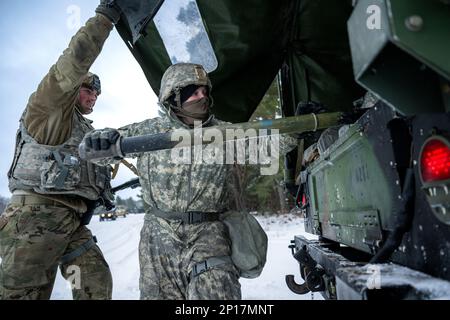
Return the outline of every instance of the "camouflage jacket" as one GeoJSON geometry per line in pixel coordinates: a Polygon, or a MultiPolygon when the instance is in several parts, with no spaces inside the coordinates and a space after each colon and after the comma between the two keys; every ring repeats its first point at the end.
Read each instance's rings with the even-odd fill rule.
{"type": "MultiPolygon", "coordinates": [[[[229,199],[228,183],[233,168],[232,164],[207,164],[203,161],[197,161],[193,160],[195,153],[191,151],[191,160],[189,164],[174,163],[171,150],[162,150],[131,155],[137,159],[137,165],[144,199],[151,207],[164,211],[186,212],[190,211],[219,212],[226,210],[229,199]]],[[[161,117],[150,119],[123,127],[118,129],[124,137],[152,134],[172,131],[176,129],[190,129],[169,111],[162,107],[165,111],[161,117]]],[[[297,144],[297,140],[287,136],[280,140],[280,152],[286,152],[293,149],[297,144]]],[[[216,119],[212,116],[203,126],[213,126],[227,123],[216,119]]]]}
{"type": "MultiPolygon", "coordinates": [[[[23,123],[29,135],[40,144],[44,145],[55,146],[65,143],[73,134],[74,127],[81,127],[92,128],[91,121],[85,118],[78,112],[76,104],[80,86],[91,66],[100,53],[104,43],[113,27],[112,23],[105,16],[98,14],[88,20],[85,26],[81,28],[71,40],[70,44],[40,83],[37,89],[30,97],[23,116],[23,123]]],[[[46,195],[46,197],[59,201],[81,212],[86,211],[86,206],[82,200],[76,197],[53,195],[46,195]]],[[[32,190],[20,193],[32,193],[32,190]]]]}

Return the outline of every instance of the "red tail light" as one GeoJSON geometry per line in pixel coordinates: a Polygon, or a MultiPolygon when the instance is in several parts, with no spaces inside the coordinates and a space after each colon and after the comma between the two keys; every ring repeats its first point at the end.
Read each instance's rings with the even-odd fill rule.
{"type": "Polygon", "coordinates": [[[446,180],[450,179],[450,150],[449,143],[444,139],[440,137],[433,137],[426,142],[422,149],[420,161],[420,170],[423,183],[429,182],[446,180]]]}

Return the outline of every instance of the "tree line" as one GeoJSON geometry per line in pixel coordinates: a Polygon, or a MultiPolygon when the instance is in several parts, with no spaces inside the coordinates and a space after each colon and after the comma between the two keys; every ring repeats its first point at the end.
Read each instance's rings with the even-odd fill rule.
{"type": "Polygon", "coordinates": [[[114,203],[115,203],[116,207],[120,205],[125,206],[127,209],[128,213],[142,213],[146,211],[145,209],[144,202],[141,198],[137,200],[131,197],[127,198],[128,199],[120,198],[122,197],[116,195],[114,203]]]}

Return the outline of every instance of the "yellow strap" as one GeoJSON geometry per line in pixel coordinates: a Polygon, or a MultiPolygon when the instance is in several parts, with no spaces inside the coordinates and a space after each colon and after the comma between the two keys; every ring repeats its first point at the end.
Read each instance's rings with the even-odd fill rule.
{"type": "Polygon", "coordinates": [[[116,176],[118,172],[120,164],[122,163],[123,164],[128,168],[137,176],[139,175],[137,170],[135,166],[131,163],[130,163],[124,159],[119,163],[115,164],[114,169],[113,167],[112,178],[113,180],[116,176]]]}
{"type": "Polygon", "coordinates": [[[121,163],[118,163],[114,165],[112,173],[112,179],[115,179],[116,175],[117,175],[120,164],[121,163]]]}

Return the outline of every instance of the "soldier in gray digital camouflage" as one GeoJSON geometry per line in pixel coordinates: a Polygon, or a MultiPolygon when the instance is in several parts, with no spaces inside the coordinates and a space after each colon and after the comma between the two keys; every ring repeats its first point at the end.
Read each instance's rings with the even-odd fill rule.
{"type": "Polygon", "coordinates": [[[89,215],[95,202],[101,200],[110,201],[110,167],[99,167],[78,158],[78,145],[85,134],[93,129],[90,121],[83,116],[90,114],[101,91],[99,78],[89,71],[114,25],[119,20],[120,12],[102,0],[94,15],[73,37],[68,47],[52,67],[31,96],[20,120],[13,163],[8,174],[10,190],[12,194],[11,202],[0,217],[0,299],[50,299],[58,265],[64,278],[71,282],[73,299],[112,299],[112,279],[109,267],[86,224],[85,218],[89,215]]]}
{"type": "MultiPolygon", "coordinates": [[[[152,152],[133,154],[137,159],[137,166],[144,200],[150,207],[145,217],[139,247],[141,299],[184,299],[193,300],[214,299],[218,300],[231,299],[242,299],[239,280],[240,272],[230,257],[232,245],[227,227],[221,220],[221,216],[228,212],[228,194],[227,186],[233,166],[225,164],[207,164],[194,161],[184,164],[173,164],[171,150],[161,150],[152,152]]],[[[93,150],[107,150],[115,145],[119,136],[128,137],[172,131],[176,129],[192,129],[196,120],[203,128],[226,123],[215,118],[211,112],[213,105],[211,95],[212,86],[208,75],[202,66],[188,63],[179,63],[168,68],[162,78],[159,102],[162,112],[160,117],[129,125],[116,130],[112,129],[95,130],[85,136],[84,143],[93,150]]]]}

